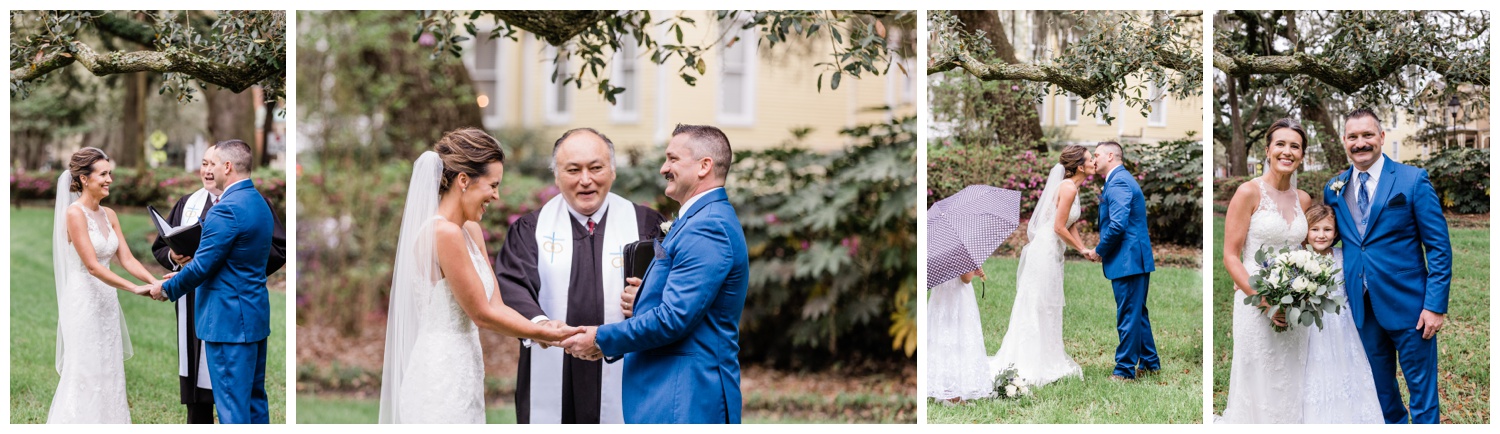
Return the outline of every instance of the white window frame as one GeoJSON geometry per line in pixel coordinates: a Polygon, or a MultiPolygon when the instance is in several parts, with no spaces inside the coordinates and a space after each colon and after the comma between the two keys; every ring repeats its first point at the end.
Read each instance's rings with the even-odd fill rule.
{"type": "MultiPolygon", "coordinates": [[[[494,95],[486,95],[488,99],[488,106],[480,108],[482,116],[483,126],[487,129],[496,129],[504,126],[505,110],[503,103],[508,97],[504,80],[507,76],[504,71],[506,60],[507,48],[505,43],[509,40],[502,36],[497,36],[493,41],[495,49],[495,60],[490,71],[485,72],[478,70],[478,41],[477,37],[466,41],[462,42],[466,54],[462,59],[470,74],[472,82],[487,81],[495,82],[494,95]],[[492,106],[494,113],[489,113],[492,106]]],[[[490,29],[480,28],[478,37],[488,37],[490,29]]],[[[481,88],[476,84],[473,89],[476,97],[481,93],[481,88]]]]}
{"type": "Polygon", "coordinates": [[[1065,110],[1067,111],[1065,118],[1065,125],[1075,125],[1079,124],[1079,119],[1081,111],[1081,101],[1076,95],[1067,95],[1066,98],[1065,110]]]}
{"type": "Polygon", "coordinates": [[[627,34],[620,37],[621,49],[614,53],[611,62],[611,84],[618,87],[624,87],[626,90],[616,96],[616,103],[610,106],[610,121],[617,124],[635,124],[640,123],[644,92],[641,85],[643,68],[636,41],[633,36],[627,34]],[[632,110],[623,105],[623,98],[632,98],[636,105],[632,110]],[[633,71],[633,75],[626,79],[624,70],[627,66],[633,71]]]}
{"type": "Polygon", "coordinates": [[[564,71],[571,71],[571,58],[559,66],[554,63],[559,51],[558,47],[548,45],[544,49],[541,65],[542,69],[543,91],[543,112],[544,122],[549,125],[563,125],[571,122],[574,105],[573,96],[575,92],[568,88],[572,84],[564,84],[559,81],[555,82],[551,79],[555,68],[560,68],[564,71]],[[562,87],[561,100],[559,100],[558,87],[562,87]],[[558,110],[559,102],[562,106],[562,110],[558,110]]]}
{"type": "MultiPolygon", "coordinates": [[[[724,56],[728,51],[721,48],[718,72],[718,99],[715,104],[718,123],[725,126],[748,127],[754,125],[756,100],[758,55],[758,28],[739,29],[741,21],[736,21],[730,24],[736,27],[725,31],[725,41],[733,40],[736,33],[740,39],[735,45],[736,48],[743,48],[743,75],[741,113],[728,113],[723,110],[723,103],[726,97],[725,75],[728,64],[724,56]]],[[[722,27],[726,22],[719,22],[722,27]]]]}
{"type": "Polygon", "coordinates": [[[1150,127],[1166,127],[1168,123],[1167,109],[1166,92],[1159,88],[1153,83],[1149,86],[1151,98],[1149,105],[1153,108],[1147,117],[1147,125],[1150,127]],[[1160,120],[1152,120],[1152,117],[1160,115],[1160,120]]]}

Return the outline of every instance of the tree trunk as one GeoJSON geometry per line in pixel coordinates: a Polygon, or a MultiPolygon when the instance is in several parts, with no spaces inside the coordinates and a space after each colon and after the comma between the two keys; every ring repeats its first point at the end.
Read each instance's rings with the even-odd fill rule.
{"type": "MultiPolygon", "coordinates": [[[[998,81],[998,90],[984,92],[983,97],[993,106],[998,109],[991,118],[990,123],[994,129],[996,144],[1018,144],[1031,147],[1039,152],[1046,152],[1046,144],[1040,141],[1043,134],[1034,100],[1009,89],[1020,82],[998,81]]],[[[991,47],[998,58],[1008,63],[1020,63],[998,17],[998,12],[993,10],[980,11],[953,11],[954,14],[964,26],[965,30],[972,33],[983,31],[991,43],[991,47]]]]}
{"type": "Polygon", "coordinates": [[[1235,78],[1229,77],[1226,81],[1226,88],[1228,95],[1228,103],[1230,108],[1231,140],[1227,150],[1228,164],[1228,172],[1230,176],[1245,176],[1249,174],[1247,159],[1248,150],[1244,132],[1243,122],[1240,115],[1240,102],[1235,78]]]}
{"type": "Polygon", "coordinates": [[[261,148],[260,157],[258,165],[262,167],[270,166],[272,160],[270,151],[270,140],[274,133],[275,115],[277,109],[277,105],[276,101],[269,101],[265,103],[264,110],[265,115],[263,123],[261,127],[261,148]]]}
{"type": "MultiPolygon", "coordinates": [[[[1348,160],[1338,136],[1338,132],[1327,110],[1318,101],[1304,100],[1300,106],[1301,112],[1306,123],[1316,129],[1318,139],[1315,140],[1324,154],[1324,163],[1328,170],[1335,172],[1347,169],[1348,165],[1348,160]]],[[[1308,148],[1313,144],[1307,144],[1308,148]]]]}
{"type": "Polygon", "coordinates": [[[253,92],[235,93],[229,90],[215,86],[209,86],[203,92],[204,101],[208,108],[207,124],[209,144],[232,139],[238,139],[253,144],[256,131],[253,92]]]}
{"type": "Polygon", "coordinates": [[[109,146],[109,151],[117,167],[133,168],[140,169],[146,167],[145,148],[147,105],[145,100],[149,97],[147,72],[124,74],[122,82],[127,90],[122,102],[121,133],[122,140],[109,146]]]}

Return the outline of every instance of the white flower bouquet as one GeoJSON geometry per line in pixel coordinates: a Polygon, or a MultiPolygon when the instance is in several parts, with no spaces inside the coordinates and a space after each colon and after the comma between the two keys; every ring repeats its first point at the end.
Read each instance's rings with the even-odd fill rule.
{"type": "Polygon", "coordinates": [[[1255,260],[1263,266],[1260,271],[1251,276],[1251,284],[1258,294],[1246,297],[1243,303],[1254,306],[1266,302],[1260,309],[1269,318],[1281,313],[1285,314],[1287,326],[1271,325],[1275,331],[1282,332],[1293,326],[1310,327],[1315,325],[1322,329],[1322,315],[1326,312],[1337,314],[1346,301],[1334,295],[1338,282],[1335,277],[1342,271],[1340,265],[1335,263],[1331,255],[1318,255],[1306,250],[1281,249],[1263,249],[1257,252],[1255,260]]]}
{"type": "Polygon", "coordinates": [[[1028,384],[1023,379],[1018,376],[1014,365],[1010,365],[1004,370],[997,374],[993,380],[993,386],[994,396],[1003,399],[1012,399],[1031,395],[1031,390],[1028,384]]]}

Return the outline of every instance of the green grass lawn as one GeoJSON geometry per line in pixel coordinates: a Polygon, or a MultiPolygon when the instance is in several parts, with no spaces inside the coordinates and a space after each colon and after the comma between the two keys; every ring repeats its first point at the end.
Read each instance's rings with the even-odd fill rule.
{"type": "MultiPolygon", "coordinates": [[[[12,207],[11,212],[11,328],[10,367],[11,423],[44,423],[59,379],[54,367],[54,358],[58,308],[53,281],[51,242],[53,212],[52,208],[12,207]]],[[[121,291],[119,298],[125,315],[134,349],[134,356],[125,362],[128,400],[133,423],[184,423],[186,417],[185,408],[180,402],[176,341],[176,321],[172,304],[158,302],[121,291]]],[[[272,333],[268,345],[266,383],[272,423],[285,423],[286,333],[280,325],[285,323],[285,293],[272,291],[270,297],[272,333]]],[[[153,229],[144,213],[118,211],[128,242],[142,262],[154,265],[145,236],[153,229]]],[[[129,276],[116,265],[116,274],[129,276]]]]}
{"type": "MultiPolygon", "coordinates": [[[[1161,375],[1125,383],[1108,380],[1114,368],[1114,352],[1118,342],[1115,304],[1110,282],[1104,278],[1100,264],[1083,261],[1068,261],[1065,266],[1064,342],[1067,353],[1083,367],[1083,379],[1067,378],[1034,390],[1034,396],[1017,400],[983,399],[956,406],[927,398],[928,423],[1020,423],[1043,424],[1072,423],[1202,423],[1202,287],[1200,270],[1193,268],[1158,268],[1151,276],[1148,303],[1155,341],[1163,365],[1161,375]]],[[[986,297],[979,300],[987,353],[993,355],[1005,333],[1016,292],[1015,281],[1017,258],[991,258],[983,267],[989,278],[986,297]]]]}
{"type": "MultiPolygon", "coordinates": [[[[1445,422],[1482,424],[1489,423],[1489,334],[1490,326],[1489,305],[1489,229],[1449,228],[1454,262],[1447,323],[1440,336],[1439,347],[1439,384],[1441,412],[1445,422]]],[[[1227,399],[1232,347],[1232,283],[1222,265],[1223,260],[1222,249],[1214,251],[1214,331],[1214,413],[1222,413],[1227,399]]],[[[1214,232],[1216,246],[1222,246],[1224,217],[1216,217],[1214,232]]],[[[1401,383],[1404,401],[1406,397],[1404,379],[1401,383]]]]}

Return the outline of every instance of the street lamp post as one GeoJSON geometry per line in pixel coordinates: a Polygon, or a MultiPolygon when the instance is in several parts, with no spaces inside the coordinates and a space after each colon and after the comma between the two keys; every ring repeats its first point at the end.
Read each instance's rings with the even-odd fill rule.
{"type": "Polygon", "coordinates": [[[1451,131],[1450,133],[1454,138],[1455,145],[1460,145],[1462,144],[1457,135],[1458,133],[1458,125],[1456,119],[1460,109],[1461,104],[1457,96],[1453,96],[1447,104],[1447,110],[1452,120],[1450,124],[1451,131]]]}

